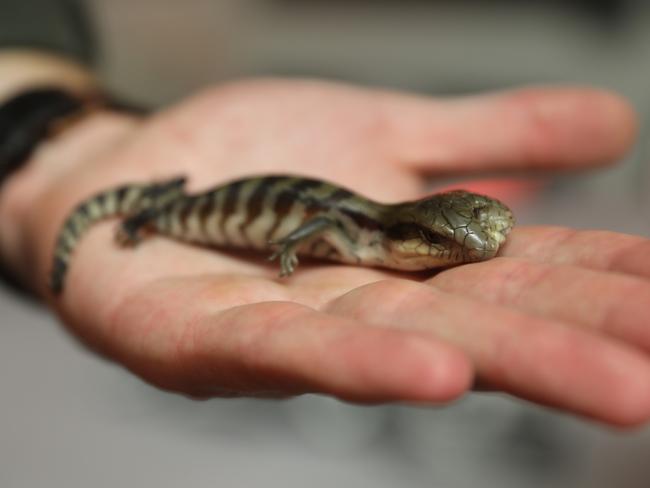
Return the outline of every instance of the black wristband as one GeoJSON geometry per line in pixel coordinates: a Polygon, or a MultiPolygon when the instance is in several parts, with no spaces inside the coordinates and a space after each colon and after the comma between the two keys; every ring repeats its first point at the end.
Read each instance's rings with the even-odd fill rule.
{"type": "Polygon", "coordinates": [[[0,186],[9,175],[27,161],[39,144],[52,134],[53,128],[67,119],[71,119],[93,107],[101,106],[115,110],[137,114],[145,114],[147,110],[132,104],[109,98],[103,98],[98,95],[91,97],[83,97],[61,88],[45,87],[28,90],[21,93],[0,105],[0,186]]]}
{"type": "Polygon", "coordinates": [[[41,141],[47,137],[53,124],[63,119],[83,111],[87,102],[83,99],[59,88],[40,88],[21,93],[0,106],[0,184],[29,157],[41,141]]]}

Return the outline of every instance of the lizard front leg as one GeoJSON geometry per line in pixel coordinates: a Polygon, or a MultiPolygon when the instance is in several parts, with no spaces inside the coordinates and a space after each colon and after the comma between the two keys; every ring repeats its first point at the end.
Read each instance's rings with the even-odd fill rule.
{"type": "Polygon", "coordinates": [[[269,245],[279,247],[269,258],[269,260],[274,260],[279,257],[280,259],[281,270],[280,277],[290,276],[299,262],[296,254],[300,246],[330,231],[341,232],[336,222],[330,218],[324,217],[318,217],[308,221],[284,237],[276,241],[270,241],[269,245]]]}

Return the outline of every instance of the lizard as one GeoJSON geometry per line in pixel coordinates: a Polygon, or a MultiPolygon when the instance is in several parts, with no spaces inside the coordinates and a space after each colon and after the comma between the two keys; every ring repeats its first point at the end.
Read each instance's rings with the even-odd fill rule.
{"type": "Polygon", "coordinates": [[[280,277],[290,276],[298,264],[298,254],[344,263],[413,271],[450,266],[494,258],[514,224],[513,212],[497,199],[462,190],[447,191],[416,200],[391,204],[379,203],[340,186],[316,179],[287,175],[268,175],[234,180],[195,195],[184,192],[185,176],[147,184],[126,184],[99,193],[78,204],[65,221],[56,242],[49,286],[54,294],[63,292],[65,278],[75,246],[93,223],[112,217],[123,217],[115,236],[119,244],[126,246],[136,244],[151,232],[182,241],[207,246],[242,248],[271,252],[270,260],[280,259],[280,277]]]}

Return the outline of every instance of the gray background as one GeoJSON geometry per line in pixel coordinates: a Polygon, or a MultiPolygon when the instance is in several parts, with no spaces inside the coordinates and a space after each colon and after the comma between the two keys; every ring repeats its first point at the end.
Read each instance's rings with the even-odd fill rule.
{"type": "MultiPolygon", "coordinates": [[[[223,400],[196,402],[153,389],[117,367],[82,349],[45,310],[0,290],[0,487],[111,487],[115,486],[344,487],[648,487],[650,438],[648,430],[623,434],[498,395],[474,394],[449,407],[424,409],[394,406],[359,408],[316,396],[287,401],[223,400]]],[[[249,75],[309,75],[437,93],[454,94],[527,83],[556,82],[589,83],[616,89],[630,98],[644,120],[650,106],[650,5],[643,1],[611,2],[612,10],[593,10],[609,2],[539,2],[491,1],[419,2],[352,2],[244,0],[185,1],[161,0],[94,0],[89,2],[104,50],[99,70],[111,88],[134,99],[156,105],[171,102],[206,84],[249,75]]],[[[644,125],[638,146],[622,166],[602,172],[549,178],[546,193],[515,210],[523,223],[548,223],[608,229],[650,235],[646,134],[644,125]]]]}

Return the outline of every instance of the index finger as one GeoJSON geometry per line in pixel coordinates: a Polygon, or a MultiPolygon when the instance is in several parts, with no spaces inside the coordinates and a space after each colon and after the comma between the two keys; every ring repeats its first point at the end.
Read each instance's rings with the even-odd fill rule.
{"type": "Polygon", "coordinates": [[[502,250],[501,256],[523,258],[546,263],[573,265],[596,270],[627,274],[650,279],[650,240],[644,237],[601,230],[577,230],[569,228],[552,226],[533,226],[529,227],[518,227],[512,232],[502,250]]]}

